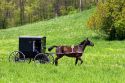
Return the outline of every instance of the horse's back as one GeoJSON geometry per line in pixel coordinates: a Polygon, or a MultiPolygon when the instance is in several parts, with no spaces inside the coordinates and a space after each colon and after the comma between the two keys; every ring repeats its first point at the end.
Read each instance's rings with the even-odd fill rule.
{"type": "Polygon", "coordinates": [[[71,54],[82,53],[82,48],[81,48],[78,46],[58,46],[56,50],[56,53],[59,54],[71,54]]]}

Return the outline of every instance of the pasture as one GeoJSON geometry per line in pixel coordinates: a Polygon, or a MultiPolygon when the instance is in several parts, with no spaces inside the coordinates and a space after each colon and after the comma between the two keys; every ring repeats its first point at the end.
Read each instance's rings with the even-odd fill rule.
{"type": "Polygon", "coordinates": [[[86,23],[88,19],[92,14],[96,8],[92,8],[94,9],[86,10],[83,12],[59,17],[49,20],[26,25],[5,30],[0,30],[0,83],[125,83],[125,41],[108,41],[101,38],[99,37],[101,36],[92,31],[87,29],[86,27],[86,23]],[[15,50],[18,50],[18,37],[23,35],[42,36],[46,36],[47,38],[47,48],[53,45],[76,45],[83,40],[88,37],[90,40],[94,42],[95,46],[93,47],[87,47],[83,56],[82,55],[83,63],[84,64],[75,66],[75,60],[74,58],[64,57],[59,60],[59,65],[57,66],[50,64],[37,64],[33,63],[33,62],[29,64],[27,63],[9,63],[7,59],[10,53],[15,50]]]}

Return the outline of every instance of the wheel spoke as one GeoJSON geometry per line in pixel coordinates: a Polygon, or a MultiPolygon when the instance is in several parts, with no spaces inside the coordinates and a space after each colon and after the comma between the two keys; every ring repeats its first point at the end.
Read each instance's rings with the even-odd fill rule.
{"type": "Polygon", "coordinates": [[[25,56],[22,52],[18,51],[15,51],[11,53],[9,57],[9,62],[24,62],[25,60],[25,56]],[[20,58],[20,54],[21,55],[23,59],[20,58]]]}
{"type": "Polygon", "coordinates": [[[37,54],[34,59],[35,63],[39,63],[38,62],[42,64],[44,64],[48,62],[49,60],[48,61],[48,56],[44,55],[46,54],[41,53],[39,54],[37,54]]]}

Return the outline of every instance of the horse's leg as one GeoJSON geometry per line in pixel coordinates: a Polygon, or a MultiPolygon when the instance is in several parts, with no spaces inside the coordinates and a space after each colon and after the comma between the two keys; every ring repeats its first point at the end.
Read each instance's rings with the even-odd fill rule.
{"type": "Polygon", "coordinates": [[[58,63],[58,59],[60,58],[56,57],[55,60],[55,64],[57,67],[58,63]]]}
{"type": "Polygon", "coordinates": [[[64,56],[62,55],[57,55],[57,57],[55,59],[55,64],[57,67],[58,63],[58,59],[62,58],[64,56]]]}
{"type": "Polygon", "coordinates": [[[81,57],[78,58],[81,62],[82,65],[83,61],[81,58],[81,57]]]}
{"type": "Polygon", "coordinates": [[[78,58],[76,58],[75,65],[78,63],[78,58]]]}

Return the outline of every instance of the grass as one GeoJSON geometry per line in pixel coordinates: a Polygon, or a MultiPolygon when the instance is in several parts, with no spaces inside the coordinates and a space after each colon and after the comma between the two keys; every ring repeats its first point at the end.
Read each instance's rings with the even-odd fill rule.
{"type": "Polygon", "coordinates": [[[51,20],[25,25],[20,27],[16,27],[5,30],[0,30],[0,59],[1,57],[0,61],[0,83],[124,83],[125,81],[125,50],[125,41],[107,41],[103,39],[100,38],[99,35],[94,32],[87,29],[86,27],[86,23],[88,19],[91,15],[95,9],[89,9],[91,10],[86,10],[83,12],[66,16],[59,17],[51,20]],[[87,47],[83,56],[82,57],[83,61],[84,61],[82,65],[81,65],[74,66],[75,60],[76,59],[65,57],[59,60],[59,66],[55,66],[51,64],[35,64],[32,62],[31,64],[25,63],[9,63],[7,59],[10,53],[15,50],[18,50],[18,37],[23,35],[42,36],[47,36],[47,47],[54,45],[68,45],[77,44],[81,41],[87,37],[94,42],[95,46],[93,47],[87,47]]]}

